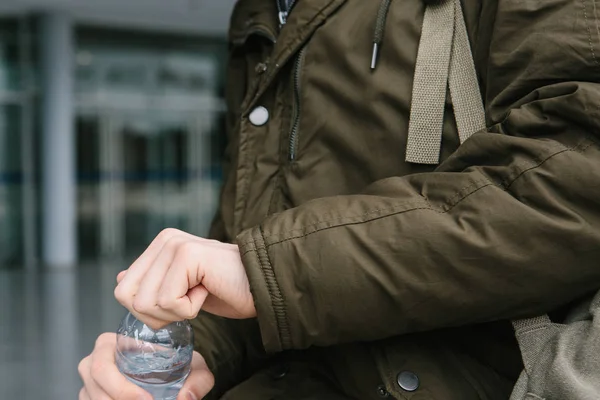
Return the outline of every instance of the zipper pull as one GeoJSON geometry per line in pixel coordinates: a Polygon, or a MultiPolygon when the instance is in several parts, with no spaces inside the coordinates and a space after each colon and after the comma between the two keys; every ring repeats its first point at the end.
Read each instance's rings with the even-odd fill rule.
{"type": "Polygon", "coordinates": [[[279,18],[280,26],[282,26],[286,24],[287,20],[288,12],[286,11],[280,11],[279,14],[279,18]]]}

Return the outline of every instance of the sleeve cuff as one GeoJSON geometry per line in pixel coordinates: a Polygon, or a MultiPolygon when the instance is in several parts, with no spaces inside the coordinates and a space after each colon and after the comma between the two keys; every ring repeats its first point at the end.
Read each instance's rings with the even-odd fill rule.
{"type": "Polygon", "coordinates": [[[272,266],[260,227],[256,227],[245,231],[238,235],[237,240],[242,260],[249,280],[250,288],[254,301],[262,339],[265,350],[270,353],[280,352],[284,350],[292,348],[290,328],[286,308],[285,300],[279,286],[275,272],[272,266]]]}

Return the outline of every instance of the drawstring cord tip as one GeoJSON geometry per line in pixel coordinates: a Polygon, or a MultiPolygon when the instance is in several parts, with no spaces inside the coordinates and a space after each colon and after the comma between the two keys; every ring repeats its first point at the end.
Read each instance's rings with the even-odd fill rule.
{"type": "Polygon", "coordinates": [[[374,70],[376,66],[378,55],[379,47],[377,42],[373,43],[373,49],[372,54],[371,67],[370,65],[371,70],[374,70]]]}

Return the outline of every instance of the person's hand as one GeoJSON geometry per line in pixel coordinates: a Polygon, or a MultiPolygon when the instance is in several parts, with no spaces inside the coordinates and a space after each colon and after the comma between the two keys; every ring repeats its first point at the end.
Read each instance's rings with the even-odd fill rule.
{"type": "Polygon", "coordinates": [[[116,299],[138,319],[155,329],[162,327],[172,322],[195,318],[201,309],[223,317],[243,319],[257,316],[247,277],[237,246],[216,241],[204,239],[173,229],[166,229],[159,234],[140,257],[127,270],[120,273],[117,278],[118,284],[114,292],[116,299]]]}
{"type": "MultiPolygon", "coordinates": [[[[78,370],[85,386],[79,391],[79,400],[153,400],[151,395],[125,378],[118,369],[115,362],[116,334],[104,333],[97,340],[93,352],[79,363],[78,370]]],[[[176,400],[202,399],[214,387],[214,378],[201,355],[194,351],[191,366],[191,370],[176,400]]]]}

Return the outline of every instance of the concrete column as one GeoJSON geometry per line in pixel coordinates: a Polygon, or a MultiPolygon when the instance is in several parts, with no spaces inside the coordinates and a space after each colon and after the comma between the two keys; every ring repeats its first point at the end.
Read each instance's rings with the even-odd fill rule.
{"type": "Polygon", "coordinates": [[[42,104],[42,207],[43,217],[42,255],[44,263],[50,267],[73,267],[77,261],[75,145],[74,126],[74,79],[75,73],[73,64],[74,52],[73,23],[68,14],[60,12],[49,12],[41,18],[41,64],[42,80],[41,84],[42,104]]]}

